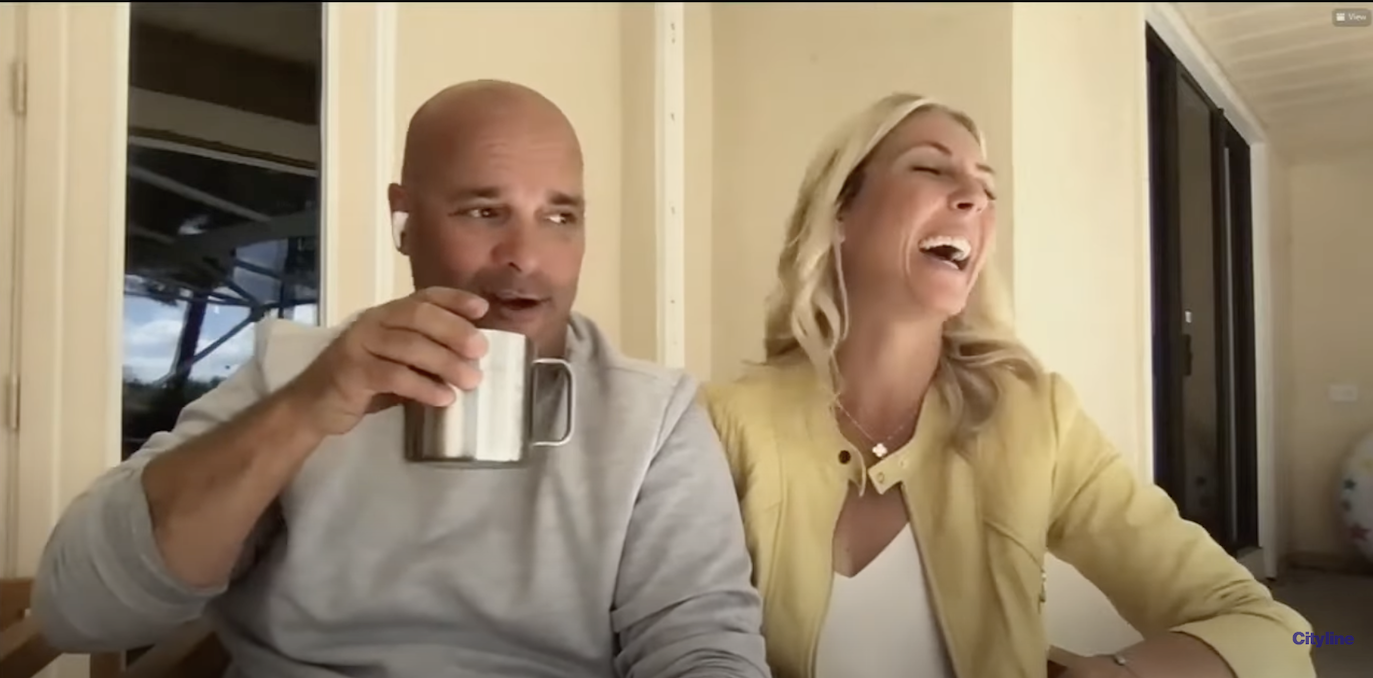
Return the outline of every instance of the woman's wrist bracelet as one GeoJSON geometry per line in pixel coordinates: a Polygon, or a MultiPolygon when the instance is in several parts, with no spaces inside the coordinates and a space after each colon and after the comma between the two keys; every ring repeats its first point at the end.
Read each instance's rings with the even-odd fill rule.
{"type": "Polygon", "coordinates": [[[1113,653],[1105,656],[1113,664],[1120,668],[1126,674],[1132,678],[1142,678],[1131,666],[1129,660],[1120,653],[1113,653]]]}

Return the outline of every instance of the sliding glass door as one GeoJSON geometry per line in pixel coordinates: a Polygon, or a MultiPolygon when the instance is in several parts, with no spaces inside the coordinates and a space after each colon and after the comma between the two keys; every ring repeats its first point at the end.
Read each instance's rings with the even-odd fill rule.
{"type": "Polygon", "coordinates": [[[1258,546],[1252,250],[1248,143],[1152,30],[1148,42],[1152,206],[1156,479],[1178,504],[1185,517],[1201,525],[1234,554],[1258,546]]]}

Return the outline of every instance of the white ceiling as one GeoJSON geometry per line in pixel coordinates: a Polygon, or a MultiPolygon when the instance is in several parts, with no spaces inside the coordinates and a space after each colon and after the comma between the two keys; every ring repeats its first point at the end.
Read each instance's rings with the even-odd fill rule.
{"type": "Polygon", "coordinates": [[[321,3],[303,2],[138,2],[133,4],[133,19],[161,27],[195,35],[207,41],[239,47],[252,52],[303,63],[318,63],[321,59],[321,3]]]}
{"type": "MultiPolygon", "coordinates": [[[[1373,153],[1373,27],[1334,27],[1333,18],[1334,3],[1184,2],[1175,4],[1282,153],[1290,159],[1328,154],[1366,146],[1373,153]]],[[[1369,8],[1373,3],[1365,2],[1343,6],[1369,8]]]]}

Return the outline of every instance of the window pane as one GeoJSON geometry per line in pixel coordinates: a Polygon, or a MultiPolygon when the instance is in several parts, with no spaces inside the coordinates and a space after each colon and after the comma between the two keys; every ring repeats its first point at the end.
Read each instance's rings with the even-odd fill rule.
{"type": "Polygon", "coordinates": [[[253,324],[272,316],[315,325],[319,292],[319,179],[315,159],[272,157],[271,142],[285,128],[298,130],[318,146],[318,80],[321,33],[319,3],[235,3],[234,11],[189,10],[193,3],[133,3],[132,19],[124,313],[124,455],[134,452],[152,433],[170,428],[184,406],[232,374],[252,353],[253,324]],[[265,25],[297,34],[290,42],[299,49],[281,50],[262,40],[258,28],[265,25]],[[265,122],[272,130],[243,148],[224,143],[226,138],[253,141],[253,127],[265,122]],[[238,120],[232,135],[226,134],[224,120],[238,120]],[[193,114],[212,109],[214,117],[193,114]]]}

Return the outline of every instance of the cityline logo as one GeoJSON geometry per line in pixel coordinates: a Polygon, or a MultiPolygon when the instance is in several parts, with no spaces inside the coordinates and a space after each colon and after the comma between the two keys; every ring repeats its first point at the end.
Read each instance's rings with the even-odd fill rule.
{"type": "Polygon", "coordinates": [[[1326,634],[1305,633],[1299,632],[1294,634],[1293,640],[1296,645],[1306,645],[1314,647],[1318,647],[1336,645],[1353,645],[1353,636],[1343,636],[1327,632],[1326,634]]]}

